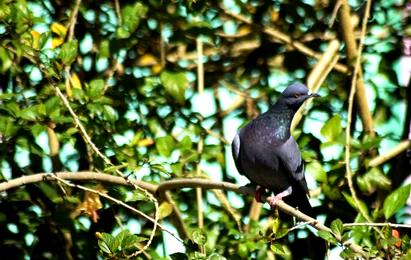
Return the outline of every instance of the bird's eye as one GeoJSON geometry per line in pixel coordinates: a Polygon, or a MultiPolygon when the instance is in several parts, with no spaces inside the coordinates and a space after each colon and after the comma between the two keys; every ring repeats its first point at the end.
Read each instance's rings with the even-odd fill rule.
{"type": "Polygon", "coordinates": [[[297,98],[301,96],[300,94],[295,94],[294,97],[297,98]]]}

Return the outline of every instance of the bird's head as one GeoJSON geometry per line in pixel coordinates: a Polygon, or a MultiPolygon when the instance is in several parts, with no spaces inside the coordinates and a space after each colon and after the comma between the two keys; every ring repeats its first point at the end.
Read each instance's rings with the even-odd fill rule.
{"type": "Polygon", "coordinates": [[[282,94],[281,98],[286,105],[291,108],[295,110],[297,110],[303,103],[303,102],[309,98],[314,97],[318,97],[320,96],[316,93],[310,93],[308,88],[303,84],[299,83],[295,83],[290,85],[282,92],[282,94]]]}

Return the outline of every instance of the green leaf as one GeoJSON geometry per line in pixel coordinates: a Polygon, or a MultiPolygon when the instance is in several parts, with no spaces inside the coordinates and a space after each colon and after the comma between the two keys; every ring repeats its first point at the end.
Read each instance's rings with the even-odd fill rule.
{"type": "Polygon", "coordinates": [[[58,58],[60,58],[65,65],[69,65],[74,61],[77,56],[78,42],[77,40],[73,40],[63,44],[61,47],[60,54],[59,52],[58,58]]]}
{"type": "MultiPolygon", "coordinates": [[[[100,237],[101,241],[106,245],[105,250],[106,250],[110,253],[114,253],[116,250],[115,238],[110,234],[109,233],[105,233],[103,232],[100,237]]],[[[102,248],[101,246],[100,248],[102,248]]]]}
{"type": "Polygon", "coordinates": [[[272,225],[272,231],[275,235],[276,234],[280,226],[280,218],[277,216],[273,218],[272,225]]]}
{"type": "MultiPolygon", "coordinates": [[[[35,124],[30,127],[30,131],[32,132],[32,135],[36,137],[40,135],[42,132],[46,131],[46,126],[43,124],[36,124],[38,123],[35,124]]],[[[0,131],[1,133],[1,129],[0,131]]]]}
{"type": "Polygon", "coordinates": [[[98,241],[98,245],[100,249],[100,250],[107,254],[111,254],[113,252],[111,252],[109,247],[108,247],[107,243],[101,240],[98,241]]]}
{"type": "Polygon", "coordinates": [[[400,187],[393,192],[385,199],[383,207],[383,210],[385,218],[388,219],[404,206],[410,194],[410,192],[411,184],[408,184],[408,185],[400,187]]]}
{"type": "Polygon", "coordinates": [[[318,161],[312,161],[312,162],[307,164],[306,167],[306,172],[310,174],[314,177],[316,181],[321,182],[326,182],[327,180],[327,175],[322,166],[318,161]]]}
{"type": "Polygon", "coordinates": [[[228,259],[223,256],[215,252],[211,254],[207,257],[207,260],[225,260],[228,259]]]}
{"type": "Polygon", "coordinates": [[[6,117],[0,116],[0,133],[6,137],[10,137],[15,135],[14,134],[18,131],[19,127],[13,119],[9,117],[6,117]]]}
{"type": "Polygon", "coordinates": [[[104,92],[104,80],[100,79],[95,79],[91,81],[88,88],[87,89],[87,93],[89,97],[93,99],[98,98],[102,96],[104,92]]]}
{"type": "Polygon", "coordinates": [[[330,227],[332,231],[335,235],[337,235],[341,236],[344,229],[343,223],[340,219],[336,219],[331,223],[330,227]]]}
{"type": "Polygon", "coordinates": [[[140,20],[146,13],[148,9],[148,8],[141,3],[137,2],[133,5],[126,5],[122,10],[123,23],[119,29],[118,27],[116,34],[117,38],[121,39],[125,39],[130,37],[132,33],[136,30],[140,22],[140,20]]]}
{"type": "MultiPolygon", "coordinates": [[[[124,249],[123,245],[128,243],[124,241],[128,239],[126,238],[131,235],[129,231],[130,230],[125,229],[121,231],[115,236],[115,238],[113,246],[114,247],[119,251],[124,249]]],[[[116,252],[115,250],[114,252],[116,252]]]]}
{"type": "Polygon", "coordinates": [[[108,58],[110,55],[110,42],[107,40],[102,40],[100,44],[100,48],[98,54],[100,59],[101,58],[108,58]]]}
{"type": "Polygon", "coordinates": [[[204,245],[206,243],[207,239],[206,233],[202,230],[200,229],[196,229],[192,234],[192,238],[194,242],[195,243],[199,245],[204,245]]]}
{"type": "Polygon", "coordinates": [[[368,172],[363,175],[358,177],[357,179],[357,183],[363,193],[371,193],[377,189],[389,190],[391,186],[391,180],[385,176],[385,174],[378,168],[371,168],[368,172]]]}
{"type": "Polygon", "coordinates": [[[151,171],[152,170],[158,172],[164,173],[168,175],[170,174],[168,170],[161,164],[150,164],[151,171]]]}
{"type": "Polygon", "coordinates": [[[326,122],[320,131],[321,135],[325,137],[328,142],[333,141],[335,141],[340,135],[342,131],[341,121],[341,117],[337,114],[326,122]]]}
{"type": "Polygon", "coordinates": [[[35,121],[37,118],[37,114],[38,116],[35,105],[31,107],[25,108],[21,110],[18,112],[18,116],[25,120],[30,121],[35,121]]]}
{"type": "Polygon", "coordinates": [[[170,155],[174,148],[174,141],[172,137],[168,135],[167,136],[161,137],[156,139],[155,144],[157,149],[161,156],[167,157],[170,156],[170,155]]]}
{"type": "Polygon", "coordinates": [[[45,106],[46,114],[50,116],[50,118],[52,114],[57,112],[59,111],[61,106],[60,103],[60,99],[57,97],[55,96],[50,98],[45,102],[45,106]]]}
{"type": "Polygon", "coordinates": [[[181,175],[183,170],[183,166],[185,166],[180,162],[175,162],[177,163],[172,163],[170,166],[172,173],[176,175],[181,175]]]}
{"type": "Polygon", "coordinates": [[[140,237],[136,235],[128,234],[122,241],[121,248],[128,253],[134,252],[138,247],[139,243],[140,243],[145,241],[149,239],[142,237],[140,237]]]}
{"type": "Polygon", "coordinates": [[[7,71],[12,65],[12,60],[7,50],[2,47],[0,47],[0,72],[3,73],[7,71]]]}
{"type": "Polygon", "coordinates": [[[192,141],[190,137],[189,136],[185,136],[179,143],[179,146],[183,152],[184,151],[192,150],[192,141]]]}
{"type": "Polygon", "coordinates": [[[160,76],[160,79],[162,84],[165,88],[167,93],[172,97],[180,104],[184,104],[185,100],[185,91],[188,86],[188,81],[185,73],[181,72],[177,72],[163,71],[160,76]]]}
{"type": "MultiPolygon", "coordinates": [[[[342,192],[343,195],[348,203],[356,210],[358,210],[357,206],[355,202],[355,201],[352,196],[345,192],[342,192]]],[[[362,201],[358,199],[359,207],[361,207],[362,211],[367,213],[368,215],[368,208],[366,204],[362,201]]]]}
{"type": "Polygon", "coordinates": [[[128,199],[126,200],[130,202],[135,201],[144,201],[148,199],[145,193],[141,191],[137,190],[133,190],[132,194],[130,199],[128,199]]]}
{"type": "Polygon", "coordinates": [[[283,256],[289,255],[288,254],[287,250],[285,246],[279,243],[275,242],[270,246],[270,247],[274,254],[280,255],[283,256]]]}
{"type": "Polygon", "coordinates": [[[330,243],[335,245],[339,242],[336,239],[330,232],[321,230],[322,231],[318,231],[318,235],[325,240],[330,243]]]}
{"type": "Polygon", "coordinates": [[[289,232],[289,229],[287,228],[280,228],[275,234],[275,238],[278,239],[279,239],[286,236],[289,232]]]}
{"type": "Polygon", "coordinates": [[[114,111],[114,108],[108,105],[104,105],[103,108],[103,116],[104,120],[112,123],[116,123],[115,122],[117,118],[117,113],[115,109],[114,111]]]}

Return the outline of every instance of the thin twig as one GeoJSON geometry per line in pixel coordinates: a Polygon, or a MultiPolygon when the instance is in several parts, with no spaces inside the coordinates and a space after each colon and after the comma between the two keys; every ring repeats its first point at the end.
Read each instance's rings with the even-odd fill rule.
{"type": "Polygon", "coordinates": [[[411,228],[411,225],[409,224],[405,224],[387,223],[346,223],[342,225],[345,227],[351,227],[360,226],[377,227],[383,227],[388,226],[392,228],[411,228]]]}
{"type": "MultiPolygon", "coordinates": [[[[197,209],[198,213],[198,226],[201,230],[204,226],[203,205],[202,189],[200,188],[196,188],[197,209]]],[[[197,147],[197,153],[201,155],[203,150],[203,141],[202,137],[200,137],[197,147]]],[[[201,159],[200,157],[198,163],[197,161],[196,170],[196,175],[199,176],[202,174],[201,166],[200,161],[201,163],[201,159]]]]}
{"type": "Polygon", "coordinates": [[[290,232],[296,229],[298,229],[304,227],[308,225],[314,224],[317,221],[315,220],[311,221],[307,221],[299,223],[288,230],[288,232],[290,232]]]}
{"type": "Polygon", "coordinates": [[[197,83],[198,93],[201,95],[203,93],[204,89],[204,73],[203,54],[203,43],[200,37],[200,36],[196,38],[197,52],[197,83]]]}
{"type": "MultiPolygon", "coordinates": [[[[308,56],[318,59],[322,56],[321,55],[300,42],[292,39],[289,35],[273,28],[262,27],[262,32],[273,37],[283,43],[295,49],[308,56]]],[[[245,17],[240,14],[236,14],[229,11],[223,7],[220,7],[224,14],[244,23],[252,26],[252,21],[245,17]]],[[[334,69],[347,75],[350,71],[346,65],[338,63],[335,63],[334,69]]]]}
{"type": "Polygon", "coordinates": [[[411,148],[411,141],[409,140],[405,140],[400,143],[394,148],[386,153],[374,158],[370,160],[369,165],[369,167],[376,167],[382,164],[395,157],[406,150],[410,148],[411,148]]]}
{"type": "MultiPolygon", "coordinates": [[[[151,217],[142,212],[119,200],[104,193],[84,186],[77,184],[73,184],[62,178],[58,177],[58,175],[52,174],[48,174],[48,178],[56,179],[57,180],[62,183],[66,185],[74,188],[78,188],[98,195],[114,202],[124,207],[145,218],[153,223],[159,227],[159,228],[168,233],[178,240],[179,242],[183,243],[183,240],[182,240],[176,236],[170,231],[165,228],[160,224],[158,223],[156,224],[157,221],[151,217]]],[[[154,236],[155,232],[151,232],[150,236],[150,240],[152,240],[154,236]]],[[[143,251],[147,249],[149,245],[150,244],[146,244],[141,251],[143,251]]],[[[141,253],[139,250],[138,254],[141,253]]]]}
{"type": "MultiPolygon", "coordinates": [[[[154,191],[153,194],[163,194],[168,191],[173,189],[192,188],[200,187],[204,189],[217,189],[234,192],[245,195],[254,196],[255,192],[254,188],[248,187],[241,187],[235,184],[227,182],[218,182],[201,179],[173,179],[175,180],[166,181],[158,185],[149,184],[142,181],[134,181],[137,186],[146,187],[149,192],[154,191]]],[[[44,173],[40,174],[28,175],[19,178],[0,183],[0,191],[5,191],[9,189],[28,184],[55,179],[49,174],[44,173]]],[[[307,222],[312,226],[318,230],[323,230],[332,233],[331,229],[320,223],[313,218],[290,206],[282,201],[278,201],[277,208],[285,213],[293,216],[300,220],[307,222]]],[[[88,172],[88,179],[94,181],[99,180],[107,182],[111,182],[115,184],[119,184],[129,186],[134,186],[120,177],[99,173],[92,173],[88,172]]],[[[81,172],[73,172],[71,173],[65,172],[63,173],[56,173],[52,176],[57,176],[62,179],[73,179],[86,181],[87,179],[81,172]]],[[[336,239],[341,242],[345,246],[350,247],[353,251],[366,258],[366,254],[361,247],[353,243],[343,241],[341,236],[336,235],[336,239]]],[[[263,196],[262,200],[267,200],[267,197],[263,196]]]]}
{"type": "Polygon", "coordinates": [[[120,5],[119,0],[114,0],[115,7],[115,11],[117,16],[118,21],[118,25],[121,26],[122,24],[122,17],[120,5]]]}
{"type": "Polygon", "coordinates": [[[361,206],[358,198],[355,191],[352,178],[352,174],[350,164],[350,153],[351,131],[351,125],[354,96],[355,95],[357,78],[360,69],[362,49],[363,47],[366,30],[367,23],[370,11],[371,1],[367,0],[367,2],[363,20],[360,43],[357,54],[357,57],[351,84],[351,88],[348,102],[347,123],[346,129],[345,148],[345,159],[346,177],[351,195],[355,203],[356,207],[361,214],[368,222],[372,222],[368,214],[363,209],[361,206]]]}

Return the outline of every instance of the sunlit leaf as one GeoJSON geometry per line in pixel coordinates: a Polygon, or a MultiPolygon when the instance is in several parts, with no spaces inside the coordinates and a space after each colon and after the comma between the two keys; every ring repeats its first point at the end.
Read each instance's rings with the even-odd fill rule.
{"type": "Polygon", "coordinates": [[[172,205],[170,203],[166,202],[162,202],[160,206],[159,205],[159,210],[158,215],[159,213],[159,219],[161,219],[165,218],[170,215],[173,211],[172,205]]]}
{"type": "Polygon", "coordinates": [[[77,40],[74,40],[67,42],[62,45],[61,48],[60,52],[58,56],[62,61],[65,65],[69,65],[74,61],[77,56],[77,52],[78,44],[77,40]]]}
{"type": "Polygon", "coordinates": [[[334,234],[341,236],[344,229],[343,223],[340,219],[336,219],[331,223],[330,227],[334,234]]]}
{"type": "Polygon", "coordinates": [[[322,238],[328,242],[333,244],[337,244],[337,240],[336,239],[330,232],[324,231],[320,230],[322,231],[318,231],[318,235],[322,238]]]}
{"type": "Polygon", "coordinates": [[[405,205],[406,202],[410,195],[411,184],[408,184],[397,189],[393,192],[385,199],[383,207],[383,210],[385,218],[388,219],[392,216],[405,205]]]}
{"type": "Polygon", "coordinates": [[[285,256],[287,255],[287,251],[284,245],[281,244],[276,242],[272,244],[271,245],[270,247],[273,253],[278,255],[285,256]]]}
{"type": "Polygon", "coordinates": [[[76,73],[72,73],[71,75],[70,82],[72,87],[75,88],[81,89],[82,88],[81,86],[81,82],[77,74],[76,73]]]}
{"type": "Polygon", "coordinates": [[[188,86],[188,81],[184,72],[177,72],[163,71],[160,75],[160,79],[168,94],[172,96],[178,103],[183,104],[185,101],[185,91],[188,86]]]}
{"type": "Polygon", "coordinates": [[[64,38],[65,37],[67,32],[67,28],[63,25],[59,23],[55,22],[53,22],[51,26],[51,31],[53,32],[62,38],[64,38]]]}
{"type": "Polygon", "coordinates": [[[174,141],[172,137],[168,135],[167,136],[161,137],[156,139],[155,143],[158,151],[162,156],[166,157],[170,156],[171,153],[174,148],[174,141]]]}
{"type": "Polygon", "coordinates": [[[196,229],[192,234],[192,238],[194,242],[195,243],[199,245],[204,245],[206,243],[207,239],[206,233],[200,229],[196,229]]]}
{"type": "Polygon", "coordinates": [[[307,164],[306,165],[306,172],[310,174],[314,177],[316,181],[321,182],[326,182],[327,180],[327,175],[322,166],[319,162],[315,160],[307,164]]]}
{"type": "Polygon", "coordinates": [[[334,141],[338,138],[342,131],[341,121],[341,117],[337,114],[327,121],[321,129],[320,133],[321,131],[322,136],[324,136],[328,142],[333,141],[334,141]]]}

